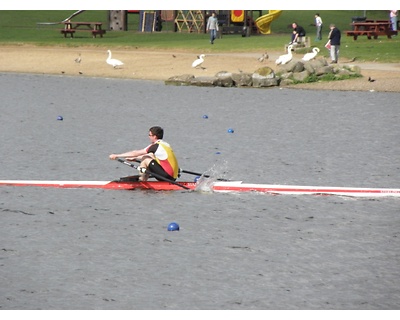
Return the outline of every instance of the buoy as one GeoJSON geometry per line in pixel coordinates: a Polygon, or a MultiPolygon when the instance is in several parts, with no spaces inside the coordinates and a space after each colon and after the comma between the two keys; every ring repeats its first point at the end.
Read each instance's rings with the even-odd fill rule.
{"type": "Polygon", "coordinates": [[[179,231],[179,224],[178,224],[175,222],[171,222],[168,226],[168,231],[179,231]]]}
{"type": "Polygon", "coordinates": [[[228,133],[234,133],[234,130],[231,128],[229,128],[228,131],[228,133]]]}
{"type": "Polygon", "coordinates": [[[57,120],[62,121],[63,119],[63,117],[62,116],[58,116],[57,119],[57,120]]]}
{"type": "Polygon", "coordinates": [[[208,119],[208,116],[207,115],[203,115],[203,117],[204,119],[208,119]]]}

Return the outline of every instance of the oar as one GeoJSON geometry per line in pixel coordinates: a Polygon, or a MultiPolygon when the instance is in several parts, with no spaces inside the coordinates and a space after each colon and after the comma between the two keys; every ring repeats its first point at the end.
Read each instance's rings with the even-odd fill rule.
{"type": "MultiPolygon", "coordinates": [[[[211,178],[211,176],[209,175],[204,174],[195,172],[189,171],[183,169],[179,169],[179,172],[185,173],[198,176],[202,176],[206,178],[211,178]]],[[[229,181],[228,179],[218,178],[215,180],[220,181],[229,181]]]]}
{"type": "MultiPolygon", "coordinates": [[[[204,174],[191,171],[185,170],[180,168],[179,171],[181,173],[185,173],[198,176],[202,176],[206,178],[210,178],[212,176],[204,174]]],[[[215,180],[222,181],[230,181],[227,179],[218,178],[218,179],[215,180]]],[[[132,160],[139,163],[142,161],[134,159],[136,160],[132,160]]]]}
{"type": "MultiPolygon", "coordinates": [[[[158,179],[161,180],[171,183],[180,187],[187,190],[191,190],[191,189],[181,184],[169,179],[165,178],[164,177],[153,172],[150,172],[152,176],[153,176],[158,179]]],[[[118,161],[131,167],[138,170],[138,167],[133,164],[130,162],[126,161],[126,160],[121,158],[117,158],[118,161]]]]}

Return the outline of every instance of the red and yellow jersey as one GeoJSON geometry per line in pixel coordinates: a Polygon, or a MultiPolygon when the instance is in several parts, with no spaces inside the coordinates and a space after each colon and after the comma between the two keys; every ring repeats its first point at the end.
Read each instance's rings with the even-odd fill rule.
{"type": "Polygon", "coordinates": [[[147,153],[153,153],[157,162],[162,167],[165,172],[175,179],[178,177],[179,171],[179,167],[178,162],[171,146],[166,142],[162,140],[158,140],[153,144],[149,145],[146,149],[147,153]]]}

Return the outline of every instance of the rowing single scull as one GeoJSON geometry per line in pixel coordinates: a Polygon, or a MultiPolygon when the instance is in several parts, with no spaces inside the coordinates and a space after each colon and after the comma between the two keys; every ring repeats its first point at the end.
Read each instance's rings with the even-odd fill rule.
{"type": "MultiPolygon", "coordinates": [[[[285,185],[257,184],[241,183],[243,181],[216,181],[207,186],[212,192],[242,192],[255,192],[271,194],[306,195],[332,195],[356,197],[400,197],[400,189],[384,188],[362,188],[340,187],[305,186],[285,185]]],[[[99,189],[128,190],[133,190],[135,189],[161,191],[182,190],[182,185],[191,190],[202,190],[202,185],[195,182],[179,182],[179,185],[164,181],[148,181],[144,182],[136,181],[66,181],[44,180],[0,180],[0,186],[24,186],[54,188],[76,188],[99,189]]]]}

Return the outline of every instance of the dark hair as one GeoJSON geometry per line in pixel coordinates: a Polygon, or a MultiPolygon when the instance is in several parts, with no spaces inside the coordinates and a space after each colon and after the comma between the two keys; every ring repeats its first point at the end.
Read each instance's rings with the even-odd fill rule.
{"type": "Polygon", "coordinates": [[[163,128],[162,128],[159,126],[154,126],[149,129],[149,130],[153,135],[157,136],[158,139],[163,139],[164,132],[163,128]]]}

